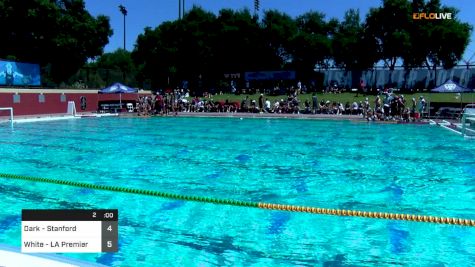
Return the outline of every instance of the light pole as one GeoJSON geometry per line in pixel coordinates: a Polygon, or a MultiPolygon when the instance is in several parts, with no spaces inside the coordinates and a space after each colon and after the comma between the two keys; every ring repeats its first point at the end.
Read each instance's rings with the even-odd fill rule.
{"type": "Polygon", "coordinates": [[[126,50],[126,22],[125,22],[126,20],[127,12],[126,8],[122,5],[119,5],[119,9],[120,11],[123,15],[124,32],[123,43],[123,49],[126,50]]]}
{"type": "Polygon", "coordinates": [[[185,14],[185,0],[177,0],[179,1],[179,5],[178,9],[179,13],[178,16],[179,14],[179,19],[180,21],[185,14]]]}
{"type": "Polygon", "coordinates": [[[255,16],[258,16],[258,14],[260,7],[260,0],[254,0],[254,12],[255,16]]]}

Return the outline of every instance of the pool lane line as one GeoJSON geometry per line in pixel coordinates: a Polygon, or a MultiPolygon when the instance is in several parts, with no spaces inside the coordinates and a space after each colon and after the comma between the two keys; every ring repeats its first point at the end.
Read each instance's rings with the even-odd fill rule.
{"type": "Polygon", "coordinates": [[[434,223],[475,227],[475,220],[447,217],[432,216],[409,214],[405,214],[381,212],[377,212],[353,210],[330,209],[315,207],[277,204],[269,203],[245,201],[198,196],[184,195],[143,189],[131,188],[117,186],[99,185],[88,183],[36,177],[0,173],[0,178],[55,184],[100,190],[133,194],[150,196],[190,201],[209,203],[221,205],[227,205],[245,207],[249,207],[272,210],[330,215],[337,216],[356,217],[360,217],[378,219],[408,221],[434,223]]]}

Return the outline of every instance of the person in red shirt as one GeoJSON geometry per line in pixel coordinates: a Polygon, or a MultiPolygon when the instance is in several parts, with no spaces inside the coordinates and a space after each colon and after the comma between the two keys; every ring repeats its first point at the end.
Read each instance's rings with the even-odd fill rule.
{"type": "Polygon", "coordinates": [[[360,87],[358,91],[357,89],[357,95],[355,96],[358,96],[360,91],[363,92],[364,92],[365,84],[363,80],[364,79],[360,79],[360,87]]]}

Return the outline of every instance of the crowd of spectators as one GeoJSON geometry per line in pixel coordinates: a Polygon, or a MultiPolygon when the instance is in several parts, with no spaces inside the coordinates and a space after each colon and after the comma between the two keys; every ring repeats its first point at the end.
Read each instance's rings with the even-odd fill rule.
{"type": "Polygon", "coordinates": [[[311,97],[302,102],[299,98],[299,91],[295,90],[285,98],[271,100],[262,93],[256,99],[245,95],[240,102],[232,102],[228,100],[220,101],[214,101],[211,95],[205,93],[203,97],[190,97],[181,90],[174,90],[166,93],[139,97],[136,107],[139,116],[150,115],[161,115],[176,114],[179,112],[209,112],[234,113],[238,112],[251,113],[303,114],[359,115],[369,120],[394,120],[413,121],[419,119],[426,109],[426,101],[421,95],[418,100],[414,96],[410,101],[406,101],[405,95],[396,95],[388,89],[376,96],[375,100],[370,102],[367,96],[364,101],[345,102],[347,103],[325,100],[323,99],[319,101],[317,96],[314,92],[311,97]]]}

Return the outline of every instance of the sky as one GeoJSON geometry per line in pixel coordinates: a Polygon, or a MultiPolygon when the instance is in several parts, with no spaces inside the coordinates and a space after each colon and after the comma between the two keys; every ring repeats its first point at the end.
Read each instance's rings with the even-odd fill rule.
{"type": "MultiPolygon", "coordinates": [[[[124,32],[123,17],[118,7],[121,4],[126,7],[128,14],[126,17],[126,49],[132,52],[136,40],[139,34],[143,33],[145,27],[150,27],[154,28],[165,21],[177,20],[178,16],[178,0],[85,0],[86,8],[93,16],[104,15],[110,17],[110,23],[114,33],[110,38],[109,43],[105,48],[105,52],[111,52],[123,47],[123,36],[124,32]]],[[[293,17],[296,17],[309,11],[319,11],[325,13],[328,19],[333,18],[342,19],[346,10],[353,8],[359,9],[361,18],[364,19],[366,15],[372,7],[377,7],[381,5],[382,0],[297,0],[293,1],[285,0],[260,0],[260,15],[264,10],[271,9],[276,9],[286,13],[293,17]]],[[[194,5],[200,6],[206,10],[210,11],[217,14],[220,9],[227,8],[236,9],[249,8],[252,12],[254,9],[254,0],[185,0],[185,10],[189,10],[194,5]]],[[[471,0],[441,0],[442,4],[459,9],[458,19],[475,26],[475,1],[471,0]]],[[[471,41],[464,54],[462,60],[469,60],[475,64],[475,28],[471,36],[471,41]]]]}

